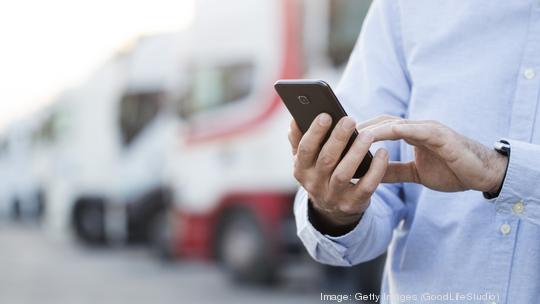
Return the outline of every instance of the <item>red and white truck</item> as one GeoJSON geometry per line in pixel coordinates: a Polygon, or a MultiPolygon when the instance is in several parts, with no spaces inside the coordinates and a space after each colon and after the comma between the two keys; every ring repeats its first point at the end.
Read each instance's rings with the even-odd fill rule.
{"type": "Polygon", "coordinates": [[[180,128],[176,148],[170,152],[165,174],[170,182],[174,207],[164,220],[159,233],[163,250],[171,250],[176,256],[219,259],[236,278],[252,280],[265,280],[274,277],[288,250],[299,247],[292,215],[293,199],[297,186],[292,176],[292,158],[287,138],[290,116],[273,90],[273,82],[283,78],[321,78],[335,84],[355,43],[370,2],[361,0],[238,0],[232,1],[198,0],[191,37],[197,37],[192,43],[187,67],[189,90],[179,101],[180,128]]]}

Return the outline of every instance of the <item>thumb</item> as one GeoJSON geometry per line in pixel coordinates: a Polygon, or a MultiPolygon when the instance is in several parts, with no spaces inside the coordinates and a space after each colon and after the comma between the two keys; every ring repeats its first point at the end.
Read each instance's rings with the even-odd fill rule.
{"type": "Polygon", "coordinates": [[[415,163],[412,161],[407,163],[393,162],[388,165],[385,175],[382,181],[384,183],[394,183],[409,182],[418,183],[419,181],[418,175],[415,163]]]}

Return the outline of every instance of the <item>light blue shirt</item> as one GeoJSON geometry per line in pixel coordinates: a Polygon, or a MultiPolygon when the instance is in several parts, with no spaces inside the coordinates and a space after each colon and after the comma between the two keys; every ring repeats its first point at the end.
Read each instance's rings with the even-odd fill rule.
{"type": "MultiPolygon", "coordinates": [[[[306,191],[299,189],[295,204],[298,234],[310,254],[320,262],[335,265],[352,265],[372,259],[389,250],[382,287],[383,303],[406,303],[405,297],[415,297],[415,302],[434,303],[540,303],[540,110],[538,106],[540,89],[540,1],[531,0],[375,0],[365,22],[360,37],[338,89],[338,96],[350,116],[361,121],[383,113],[419,120],[437,120],[459,132],[490,147],[500,139],[507,139],[511,145],[511,155],[502,191],[496,199],[488,200],[478,191],[451,193],[437,192],[415,184],[384,184],[379,186],[361,220],[354,230],[340,237],[332,237],[319,233],[308,220],[306,191]]],[[[393,160],[407,161],[413,159],[413,149],[402,141],[377,143],[388,148],[393,160]]]]}

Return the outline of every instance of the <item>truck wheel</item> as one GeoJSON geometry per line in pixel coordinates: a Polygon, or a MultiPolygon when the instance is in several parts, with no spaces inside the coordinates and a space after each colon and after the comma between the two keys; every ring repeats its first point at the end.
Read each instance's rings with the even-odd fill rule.
{"type": "Polygon", "coordinates": [[[15,220],[19,220],[21,217],[22,212],[21,209],[21,204],[20,200],[16,198],[16,199],[13,200],[11,206],[11,210],[10,214],[12,219],[15,220]]]}
{"type": "Polygon", "coordinates": [[[151,223],[150,232],[150,238],[149,243],[152,254],[162,261],[171,261],[174,256],[173,248],[174,234],[174,221],[171,215],[168,211],[164,210],[155,215],[151,223]]]}
{"type": "Polygon", "coordinates": [[[36,202],[37,206],[36,207],[35,214],[34,214],[37,220],[42,220],[44,216],[46,209],[46,200],[44,192],[41,190],[36,193],[36,202]]]}
{"type": "Polygon", "coordinates": [[[75,205],[73,219],[74,230],[78,239],[88,244],[95,245],[100,245],[104,244],[106,240],[105,233],[105,206],[103,201],[99,199],[82,199],[75,205]]]}
{"type": "Polygon", "coordinates": [[[218,260],[222,266],[231,276],[235,281],[239,281],[244,283],[265,284],[269,284],[275,281],[276,271],[276,262],[271,251],[271,247],[266,235],[265,236],[252,213],[246,210],[241,210],[232,212],[226,215],[219,226],[218,224],[216,253],[218,260]]]}

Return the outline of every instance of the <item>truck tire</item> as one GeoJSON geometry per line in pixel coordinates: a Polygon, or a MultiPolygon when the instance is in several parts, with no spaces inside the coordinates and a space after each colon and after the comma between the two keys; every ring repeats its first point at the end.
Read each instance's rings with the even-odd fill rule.
{"type": "Polygon", "coordinates": [[[218,227],[216,233],[216,254],[219,262],[234,281],[245,283],[269,285],[274,282],[276,277],[276,259],[272,253],[271,243],[268,238],[262,231],[254,215],[248,210],[241,209],[226,213],[218,227]]]}
{"type": "Polygon", "coordinates": [[[154,216],[151,223],[149,239],[149,244],[152,255],[156,257],[160,260],[165,262],[172,261],[174,257],[173,245],[174,237],[174,229],[175,229],[173,220],[170,214],[167,210],[163,210],[154,216]]]}
{"type": "Polygon", "coordinates": [[[22,211],[20,210],[22,209],[21,205],[21,201],[17,198],[16,198],[12,200],[10,215],[11,219],[15,221],[20,220],[22,211]]]}
{"type": "Polygon", "coordinates": [[[105,202],[101,199],[89,198],[87,199],[80,199],[75,205],[73,213],[73,226],[76,237],[85,243],[91,245],[104,245],[106,241],[105,230],[105,202]]]}

